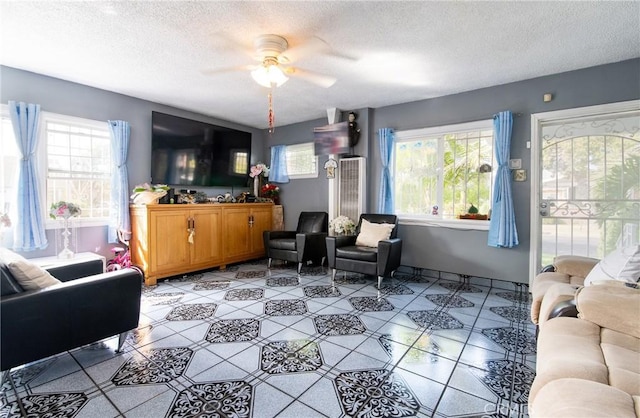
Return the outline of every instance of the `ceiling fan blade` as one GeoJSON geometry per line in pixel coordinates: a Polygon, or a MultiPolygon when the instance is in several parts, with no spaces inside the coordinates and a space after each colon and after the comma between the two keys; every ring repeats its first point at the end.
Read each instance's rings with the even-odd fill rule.
{"type": "Polygon", "coordinates": [[[331,87],[338,80],[331,76],[321,74],[299,68],[295,67],[282,67],[284,73],[288,76],[297,77],[315,84],[325,88],[331,87]]]}
{"type": "Polygon", "coordinates": [[[201,73],[205,75],[214,75],[221,74],[238,71],[252,71],[258,66],[254,65],[243,65],[239,66],[229,67],[224,68],[210,69],[201,70],[201,73]]]}
{"type": "Polygon", "coordinates": [[[356,57],[337,51],[330,46],[329,43],[318,37],[314,36],[305,40],[301,44],[289,48],[281,54],[278,58],[279,61],[284,64],[294,62],[303,57],[315,54],[322,54],[336,57],[352,61],[357,61],[356,57]]]}

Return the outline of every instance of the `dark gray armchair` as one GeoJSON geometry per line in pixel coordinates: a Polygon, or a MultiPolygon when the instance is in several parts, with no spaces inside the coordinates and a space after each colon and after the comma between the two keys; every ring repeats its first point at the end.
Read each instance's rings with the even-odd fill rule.
{"type": "Polygon", "coordinates": [[[356,228],[356,235],[350,236],[334,236],[326,238],[328,266],[332,269],[332,282],[334,282],[337,270],[341,270],[355,272],[378,277],[378,289],[384,277],[392,276],[400,265],[402,246],[402,240],[397,237],[397,216],[384,214],[362,214],[356,228]],[[389,239],[379,241],[377,247],[371,247],[356,245],[357,236],[360,232],[363,218],[372,223],[386,223],[395,225],[389,239]]]}
{"type": "Polygon", "coordinates": [[[325,239],[328,234],[328,214],[325,212],[301,212],[299,216],[298,225],[296,231],[265,231],[263,235],[265,251],[268,258],[268,265],[269,269],[273,258],[297,263],[297,272],[299,274],[304,263],[311,261],[321,265],[326,257],[326,252],[325,239]]]}

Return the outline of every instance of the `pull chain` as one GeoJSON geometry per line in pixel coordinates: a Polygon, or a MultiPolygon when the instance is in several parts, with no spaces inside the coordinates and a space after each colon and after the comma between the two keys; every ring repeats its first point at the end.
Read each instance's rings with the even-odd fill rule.
{"type": "Polygon", "coordinates": [[[268,123],[269,129],[268,131],[271,135],[273,133],[275,128],[274,125],[275,118],[274,115],[272,99],[272,92],[269,92],[268,97],[268,123]]]}

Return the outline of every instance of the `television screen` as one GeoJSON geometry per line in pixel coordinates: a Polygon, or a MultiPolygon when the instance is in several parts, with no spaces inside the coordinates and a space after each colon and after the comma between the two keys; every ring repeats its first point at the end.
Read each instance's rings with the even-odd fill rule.
{"type": "Polygon", "coordinates": [[[314,128],[314,146],[316,155],[341,154],[349,153],[348,122],[342,122],[340,123],[332,124],[314,128]]]}
{"type": "Polygon", "coordinates": [[[151,177],[153,183],[190,186],[219,187],[246,186],[248,181],[249,166],[251,149],[251,133],[152,111],[152,146],[151,177]]]}

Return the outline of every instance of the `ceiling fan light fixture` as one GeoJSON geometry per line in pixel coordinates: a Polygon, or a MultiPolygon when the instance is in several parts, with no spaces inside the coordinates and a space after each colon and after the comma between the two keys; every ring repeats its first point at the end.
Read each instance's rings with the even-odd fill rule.
{"type": "Polygon", "coordinates": [[[285,83],[289,79],[280,68],[276,65],[262,65],[257,68],[251,72],[252,78],[259,84],[265,87],[270,88],[274,86],[274,85],[278,87],[285,83]]]}

